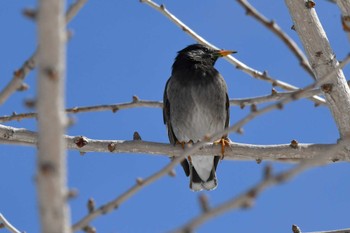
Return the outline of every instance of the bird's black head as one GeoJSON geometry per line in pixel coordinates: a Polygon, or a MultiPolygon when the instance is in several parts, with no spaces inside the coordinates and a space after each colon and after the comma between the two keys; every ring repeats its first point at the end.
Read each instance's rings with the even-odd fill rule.
{"type": "Polygon", "coordinates": [[[226,56],[230,54],[235,53],[235,51],[225,50],[216,50],[204,45],[200,44],[194,44],[188,46],[182,50],[178,52],[178,54],[173,65],[173,73],[175,69],[176,70],[189,69],[195,68],[193,69],[211,69],[214,65],[218,58],[221,57],[226,56]]]}

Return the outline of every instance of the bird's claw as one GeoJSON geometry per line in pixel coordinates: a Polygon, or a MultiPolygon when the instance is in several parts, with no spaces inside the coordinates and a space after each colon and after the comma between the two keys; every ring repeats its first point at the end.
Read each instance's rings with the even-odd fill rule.
{"type": "MultiPolygon", "coordinates": [[[[176,141],[176,144],[180,144],[181,145],[182,149],[185,149],[185,144],[189,144],[189,143],[193,144],[193,141],[191,140],[188,142],[183,142],[185,141],[179,142],[181,141],[176,141]]],[[[192,160],[190,156],[187,157],[190,163],[192,162],[192,160]]]]}
{"type": "Polygon", "coordinates": [[[185,147],[186,142],[182,141],[183,142],[176,141],[176,144],[180,144],[183,150],[185,147]]]}
{"type": "Polygon", "coordinates": [[[220,159],[223,160],[225,155],[224,156],[225,152],[225,147],[230,147],[230,140],[226,137],[222,137],[222,138],[214,142],[214,145],[221,145],[221,154],[220,159]]]}

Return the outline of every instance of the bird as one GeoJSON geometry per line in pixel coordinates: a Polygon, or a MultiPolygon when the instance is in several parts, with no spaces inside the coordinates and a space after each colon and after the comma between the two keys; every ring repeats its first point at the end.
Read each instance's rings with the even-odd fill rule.
{"type": "MultiPolygon", "coordinates": [[[[185,143],[194,143],[199,142],[210,135],[220,132],[229,126],[230,111],[229,110],[229,100],[226,82],[222,76],[214,67],[218,58],[223,57],[237,52],[230,50],[218,50],[202,44],[192,44],[179,51],[172,66],[172,70],[170,78],[166,82],[163,98],[163,115],[164,123],[167,127],[169,142],[174,145],[181,144],[183,148],[185,143]]],[[[227,143],[227,135],[223,135],[221,138],[213,139],[217,142],[221,141],[222,145],[222,155],[215,155],[211,156],[203,155],[188,156],[181,163],[186,176],[190,176],[190,187],[191,191],[214,190],[217,186],[216,170],[219,160],[223,156],[225,143],[227,143]]]]}

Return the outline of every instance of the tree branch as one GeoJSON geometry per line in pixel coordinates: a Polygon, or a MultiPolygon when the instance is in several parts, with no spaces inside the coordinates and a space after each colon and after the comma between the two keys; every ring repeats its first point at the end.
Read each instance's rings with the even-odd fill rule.
{"type": "MultiPolygon", "coordinates": [[[[315,72],[317,80],[323,78],[324,76],[337,68],[339,64],[330,46],[329,42],[316,13],[315,9],[307,5],[304,0],[284,0],[287,6],[294,22],[295,28],[298,33],[303,45],[311,65],[315,72]]],[[[341,138],[350,135],[350,90],[348,86],[343,73],[342,70],[338,70],[329,81],[329,83],[323,85],[322,88],[329,106],[337,125],[341,138]]]]}
{"type": "MultiPolygon", "coordinates": [[[[275,79],[271,77],[265,72],[261,72],[253,69],[242,62],[230,55],[223,57],[232,64],[238,69],[239,69],[253,77],[262,80],[269,82],[273,85],[280,87],[288,91],[293,91],[298,90],[298,88],[285,82],[275,79]]],[[[154,2],[150,0],[140,0],[140,2],[145,3],[158,11],[164,15],[173,22],[185,32],[198,42],[204,44],[213,48],[218,49],[217,47],[211,44],[192,30],[167,10],[164,5],[159,5],[154,2]]],[[[324,99],[318,96],[313,96],[309,98],[316,103],[319,104],[325,103],[324,99]]]]}
{"type": "Polygon", "coordinates": [[[21,233],[20,231],[16,229],[12,224],[11,226],[11,223],[7,221],[7,220],[0,212],[0,228],[5,227],[7,229],[12,233],[21,233]]]}
{"type": "Polygon", "coordinates": [[[299,61],[300,65],[309,73],[311,77],[315,80],[315,77],[312,69],[306,57],[302,51],[294,41],[294,40],[287,35],[279,26],[275,21],[271,20],[269,20],[263,15],[246,0],[237,0],[238,3],[246,10],[246,14],[253,17],[254,18],[259,22],[269,29],[271,31],[286,44],[287,47],[292,51],[299,61]]]}
{"type": "Polygon", "coordinates": [[[38,12],[38,42],[40,49],[37,56],[38,62],[38,129],[39,129],[38,140],[37,179],[37,185],[38,199],[42,232],[61,233],[71,233],[69,208],[66,202],[68,193],[66,185],[66,151],[64,137],[63,138],[66,122],[66,117],[63,112],[64,108],[64,98],[65,64],[66,60],[65,47],[66,36],[64,12],[64,0],[40,0],[38,12]]]}
{"type": "MultiPolygon", "coordinates": [[[[36,67],[38,49],[36,49],[36,50],[23,64],[18,70],[14,72],[12,79],[0,93],[0,105],[4,103],[9,97],[9,96],[19,88],[20,88],[24,80],[31,70],[32,70],[36,67]]],[[[78,0],[74,3],[73,3],[67,11],[66,16],[66,23],[69,23],[74,17],[77,13],[87,1],[88,0],[78,0]]]]}
{"type": "MultiPolygon", "coordinates": [[[[161,101],[157,101],[141,100],[134,96],[133,100],[130,102],[117,104],[103,105],[90,106],[69,108],[65,110],[67,114],[68,113],[73,114],[90,112],[111,111],[114,113],[121,110],[140,107],[161,108],[163,107],[163,103],[161,101]]],[[[230,100],[230,106],[239,106],[242,108],[249,105],[258,104],[281,100],[287,96],[289,96],[294,92],[285,92],[279,93],[276,91],[274,89],[270,95],[261,96],[249,98],[233,99],[230,100]]],[[[22,113],[18,114],[14,112],[12,115],[9,115],[0,117],[0,123],[17,120],[18,121],[24,119],[36,118],[38,114],[34,112],[26,113],[22,113]]],[[[303,92],[303,95],[299,98],[303,98],[321,93],[321,89],[314,89],[307,92],[303,92]]]]}
{"type": "Polygon", "coordinates": [[[324,231],[312,232],[307,232],[310,233],[348,233],[350,232],[350,228],[345,229],[333,230],[328,231],[324,231]]]}
{"type": "MultiPolygon", "coordinates": [[[[350,228],[346,229],[341,229],[335,230],[325,231],[309,232],[303,232],[306,233],[348,233],[350,232],[350,228]]],[[[293,229],[297,229],[298,231],[296,232],[292,231],[295,233],[302,233],[302,232],[298,226],[294,225],[293,224],[293,229]]]]}
{"type": "MultiPolygon", "coordinates": [[[[304,159],[314,158],[320,153],[334,144],[310,144],[296,143],[273,145],[258,145],[230,142],[230,148],[226,150],[224,160],[232,160],[261,161],[298,162],[304,159]]],[[[135,140],[126,141],[124,140],[101,140],[91,139],[81,136],[65,136],[67,147],[68,149],[75,150],[82,152],[119,153],[144,154],[173,156],[178,157],[184,152],[181,146],[174,146],[167,143],[163,143],[135,140]]],[[[12,143],[18,145],[33,146],[37,146],[37,133],[29,130],[0,125],[0,143],[7,144],[12,143]]],[[[220,154],[221,146],[210,143],[207,143],[192,155],[207,155],[220,154]]],[[[337,154],[333,154],[328,158],[328,162],[345,161],[350,161],[350,155],[345,147],[344,150],[337,154]]]]}

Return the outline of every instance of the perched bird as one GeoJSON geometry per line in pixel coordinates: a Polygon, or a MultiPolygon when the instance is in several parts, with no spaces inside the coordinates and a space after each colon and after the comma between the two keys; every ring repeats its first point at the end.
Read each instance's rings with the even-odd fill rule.
{"type": "MultiPolygon", "coordinates": [[[[199,44],[193,44],[178,52],[172,67],[172,73],[165,87],[163,102],[164,106],[163,111],[164,122],[167,126],[169,139],[172,144],[196,143],[207,136],[221,131],[229,126],[229,101],[226,84],[220,73],[213,67],[218,58],[234,53],[236,51],[220,50],[215,50],[209,47],[199,44]]],[[[194,191],[207,190],[212,190],[217,187],[216,168],[221,155],[205,156],[195,155],[197,156],[190,156],[181,163],[187,176],[190,176],[190,189],[194,191]]],[[[227,135],[223,135],[223,137],[218,139],[222,140],[227,139],[227,135]]]]}

